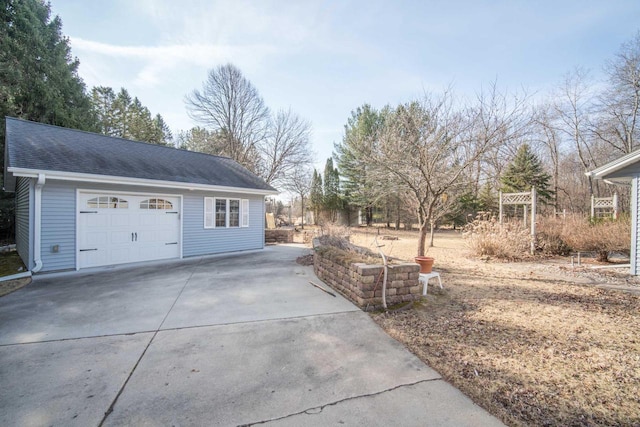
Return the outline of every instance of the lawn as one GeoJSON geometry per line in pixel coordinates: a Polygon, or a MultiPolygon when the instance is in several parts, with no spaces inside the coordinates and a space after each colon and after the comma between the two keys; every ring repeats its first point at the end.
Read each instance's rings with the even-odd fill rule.
{"type": "MultiPolygon", "coordinates": [[[[26,271],[26,269],[21,259],[15,251],[10,251],[0,254],[0,277],[8,276],[26,271]]],[[[0,282],[0,297],[20,288],[31,282],[31,277],[0,282]]]]}
{"type": "MultiPolygon", "coordinates": [[[[640,288],[637,278],[630,278],[625,271],[614,273],[585,267],[573,271],[567,258],[541,262],[509,263],[479,261],[469,256],[463,240],[453,232],[436,237],[436,247],[428,252],[437,259],[435,269],[441,271],[445,290],[431,286],[427,298],[410,310],[371,315],[384,329],[476,402],[509,425],[554,425],[577,426],[602,425],[640,425],[640,288]],[[627,289],[623,293],[613,287],[627,289]]],[[[415,234],[398,232],[399,241],[386,241],[385,251],[399,258],[410,259],[415,250],[415,234]]],[[[353,233],[351,239],[354,243],[373,248],[373,234],[353,233]]]]}

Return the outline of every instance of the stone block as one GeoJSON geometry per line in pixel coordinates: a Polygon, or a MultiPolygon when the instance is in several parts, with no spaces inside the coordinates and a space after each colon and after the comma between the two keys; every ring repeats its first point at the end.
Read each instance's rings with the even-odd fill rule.
{"type": "Polygon", "coordinates": [[[367,284],[371,284],[376,282],[377,276],[373,275],[368,275],[364,276],[364,275],[360,277],[359,276],[358,282],[360,283],[367,284]]]}
{"type": "Polygon", "coordinates": [[[392,280],[390,287],[395,288],[400,288],[404,287],[404,281],[400,280],[394,280],[393,282],[392,280]]]}
{"type": "Polygon", "coordinates": [[[382,271],[382,267],[377,265],[369,265],[363,264],[365,265],[359,265],[358,268],[358,273],[363,276],[374,276],[380,274],[380,271],[382,271]]]}
{"type": "Polygon", "coordinates": [[[400,264],[392,266],[391,266],[395,274],[396,273],[415,273],[420,271],[420,266],[417,264],[400,264]]]}

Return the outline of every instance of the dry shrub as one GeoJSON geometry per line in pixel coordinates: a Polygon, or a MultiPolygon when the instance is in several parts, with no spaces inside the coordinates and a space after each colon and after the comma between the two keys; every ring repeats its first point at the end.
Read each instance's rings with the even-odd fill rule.
{"type": "Polygon", "coordinates": [[[351,229],[348,227],[338,225],[334,223],[325,223],[320,225],[320,232],[319,232],[321,236],[327,236],[349,240],[351,233],[351,229]]]}
{"type": "Polygon", "coordinates": [[[593,251],[598,253],[597,260],[603,262],[608,261],[608,256],[610,252],[617,251],[628,252],[631,244],[630,240],[631,232],[630,217],[624,216],[616,220],[599,219],[592,222],[583,216],[575,215],[571,215],[566,218],[557,220],[558,224],[556,226],[561,230],[560,234],[563,241],[567,243],[573,250],[580,251],[593,251]]]}
{"type": "Polygon", "coordinates": [[[322,225],[318,239],[321,245],[325,255],[334,261],[340,261],[344,266],[354,262],[370,262],[377,257],[369,250],[365,248],[351,244],[350,239],[351,231],[349,227],[339,226],[335,224],[330,223],[322,225]]]}
{"type": "Polygon", "coordinates": [[[477,219],[466,227],[463,236],[465,237],[469,246],[476,255],[481,256],[491,256],[503,259],[519,259],[526,256],[529,252],[530,248],[530,230],[523,227],[522,221],[505,221],[501,226],[498,222],[477,219]]]}
{"type": "Polygon", "coordinates": [[[344,249],[334,246],[322,246],[316,249],[317,253],[326,258],[343,266],[348,267],[354,263],[381,264],[380,258],[375,258],[367,254],[344,249]]]}
{"type": "Polygon", "coordinates": [[[543,217],[538,217],[536,235],[536,247],[537,251],[545,255],[559,255],[566,256],[571,252],[572,248],[563,238],[563,219],[553,216],[543,217]]]}

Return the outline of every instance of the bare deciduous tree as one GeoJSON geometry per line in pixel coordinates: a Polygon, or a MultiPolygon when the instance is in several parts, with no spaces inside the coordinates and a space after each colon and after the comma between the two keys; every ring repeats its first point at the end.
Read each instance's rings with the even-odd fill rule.
{"type": "Polygon", "coordinates": [[[211,70],[201,90],[194,90],[191,94],[187,95],[185,100],[189,116],[209,129],[218,133],[223,143],[222,151],[218,154],[225,155],[235,160],[252,171],[256,171],[256,161],[258,157],[258,146],[263,143],[267,135],[269,119],[269,111],[255,87],[244,77],[239,69],[230,63],[211,70]]]}
{"type": "Polygon", "coordinates": [[[599,97],[599,106],[600,120],[595,130],[599,138],[624,155],[636,150],[640,135],[640,31],[633,39],[623,44],[620,50],[613,60],[607,63],[605,69],[609,78],[609,86],[599,97]]]}
{"type": "Polygon", "coordinates": [[[433,233],[435,221],[449,210],[450,206],[463,188],[469,185],[470,181],[465,173],[488,148],[487,142],[473,142],[463,137],[470,124],[467,116],[453,109],[451,94],[446,92],[439,98],[426,95],[422,102],[413,102],[398,106],[386,119],[378,148],[371,158],[382,178],[387,177],[398,185],[397,192],[415,207],[420,231],[417,252],[418,256],[424,255],[427,238],[427,230],[431,230],[430,246],[433,246],[433,233]]]}
{"type": "Polygon", "coordinates": [[[310,143],[311,126],[309,122],[303,119],[289,109],[285,111],[279,110],[269,125],[269,133],[263,143],[258,146],[262,161],[258,167],[258,174],[264,178],[267,183],[279,183],[285,180],[299,169],[312,162],[312,154],[310,143]]]}
{"type": "Polygon", "coordinates": [[[282,182],[284,188],[298,197],[300,197],[301,203],[301,211],[302,221],[301,226],[304,230],[305,200],[309,195],[312,185],[312,171],[307,167],[302,166],[293,170],[282,182]]]}
{"type": "MultiPolygon", "coordinates": [[[[577,67],[573,72],[567,74],[555,97],[554,107],[556,120],[554,128],[561,132],[565,138],[569,141],[571,146],[570,150],[578,155],[584,173],[597,166],[593,151],[594,145],[590,133],[591,124],[590,111],[593,99],[588,78],[588,71],[577,67]]],[[[589,177],[589,192],[593,195],[593,183],[589,177]]]]}
{"type": "Polygon", "coordinates": [[[298,168],[310,163],[312,159],[310,144],[311,124],[290,110],[280,111],[273,118],[255,87],[244,77],[239,69],[230,63],[211,70],[201,90],[195,90],[185,98],[189,116],[203,125],[206,129],[194,128],[189,132],[181,135],[186,148],[230,157],[260,176],[269,184],[283,184],[284,178],[298,168]]]}

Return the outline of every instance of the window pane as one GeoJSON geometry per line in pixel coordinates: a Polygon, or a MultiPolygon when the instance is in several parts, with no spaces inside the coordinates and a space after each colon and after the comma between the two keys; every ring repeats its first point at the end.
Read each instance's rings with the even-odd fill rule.
{"type": "Polygon", "coordinates": [[[87,201],[87,207],[90,208],[98,208],[98,198],[94,198],[87,201]]]}
{"type": "Polygon", "coordinates": [[[242,218],[242,222],[241,226],[244,227],[248,227],[249,225],[249,200],[247,199],[243,199],[242,202],[242,207],[241,212],[242,218]]]}
{"type": "Polygon", "coordinates": [[[239,224],[240,218],[240,200],[229,200],[229,227],[239,227],[240,223],[239,224]]]}
{"type": "Polygon", "coordinates": [[[215,218],[216,224],[215,222],[216,227],[226,227],[226,199],[216,199],[215,208],[215,218]]]}

